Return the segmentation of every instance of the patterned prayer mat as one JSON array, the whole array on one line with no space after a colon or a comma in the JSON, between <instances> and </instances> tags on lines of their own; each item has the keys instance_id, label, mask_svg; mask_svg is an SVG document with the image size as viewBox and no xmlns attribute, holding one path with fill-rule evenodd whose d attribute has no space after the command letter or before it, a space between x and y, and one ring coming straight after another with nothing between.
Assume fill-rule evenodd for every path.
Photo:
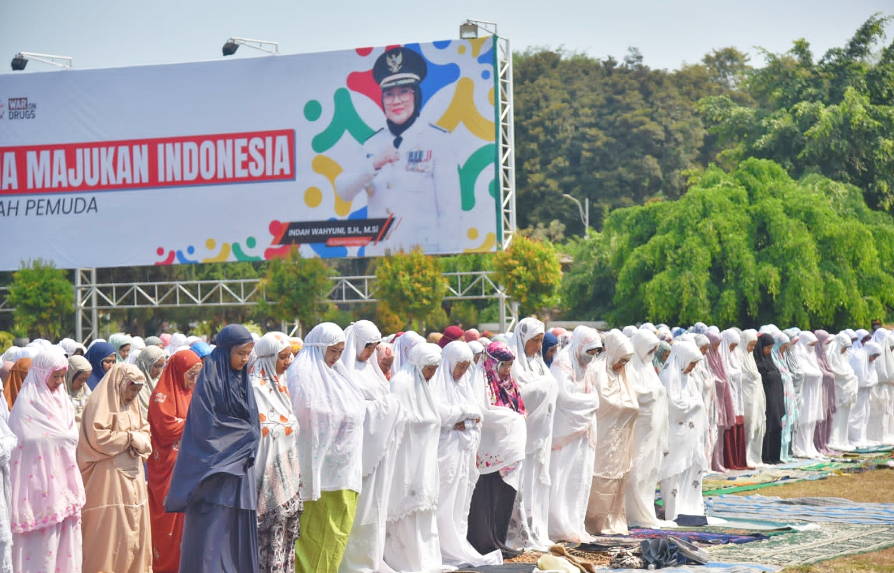
<instances>
[{"instance_id":1,"label":"patterned prayer mat","mask_svg":"<svg viewBox=\"0 0 894 573\"><path fill-rule=\"evenodd\" d=\"M663 530L630 528L630 537L638 539L658 539L673 536L701 546L710 546L730 543L739 544L765 540L768 536L754 531L740 530L729 530L721 532L712 532L697 530L661 529Z\"/></svg>"},{"instance_id":2,"label":"patterned prayer mat","mask_svg":"<svg viewBox=\"0 0 894 573\"><path fill-rule=\"evenodd\" d=\"M729 563L709 562L702 566L696 565L688 565L659 569L663 573L774 573L782 570L781 566L757 564L753 563ZM611 569L615 573L642 573L643 569Z\"/></svg>"},{"instance_id":3,"label":"patterned prayer mat","mask_svg":"<svg viewBox=\"0 0 894 573\"><path fill-rule=\"evenodd\" d=\"M782 521L836 522L861 524L894 525L894 504L860 503L841 498L811 497L784 499L776 497L723 495L718 497L706 497L705 502L707 515L723 518L760 519L771 515Z\"/></svg>"},{"instance_id":4,"label":"patterned prayer mat","mask_svg":"<svg viewBox=\"0 0 894 573\"><path fill-rule=\"evenodd\" d=\"M661 569L662 573L777 573L782 567L770 564L736 563L738 564L728 563L710 562L702 566L687 565ZM462 568L456 573L531 573L536 565L535 563L520 564L516 563L476 568ZM603 566L598 570L611 571L615 573L643 573L644 569L610 569Z\"/></svg>"},{"instance_id":5,"label":"patterned prayer mat","mask_svg":"<svg viewBox=\"0 0 894 573\"><path fill-rule=\"evenodd\" d=\"M747 562L754 561L784 566L806 565L845 556L878 551L894 545L894 526L886 525L867 525L848 523L819 523L816 528L773 537L763 542L740 545L726 545L707 549L712 560L728 562Z\"/></svg>"}]
</instances>

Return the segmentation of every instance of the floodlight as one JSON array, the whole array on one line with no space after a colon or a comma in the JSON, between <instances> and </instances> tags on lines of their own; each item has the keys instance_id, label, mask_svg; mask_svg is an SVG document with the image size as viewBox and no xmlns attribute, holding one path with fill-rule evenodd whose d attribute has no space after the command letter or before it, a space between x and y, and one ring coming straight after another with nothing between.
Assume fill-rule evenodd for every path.
<instances>
[{"instance_id":1,"label":"floodlight","mask_svg":"<svg viewBox=\"0 0 894 573\"><path fill-rule=\"evenodd\" d=\"M478 36L478 26L471 23L467 22L460 25L460 39L476 39Z\"/></svg>"},{"instance_id":2,"label":"floodlight","mask_svg":"<svg viewBox=\"0 0 894 573\"><path fill-rule=\"evenodd\" d=\"M230 56L236 53L240 44L257 50L272 54L278 54L278 43L274 42L235 37L230 37L225 43L222 48L222 52L223 56Z\"/></svg>"},{"instance_id":3,"label":"floodlight","mask_svg":"<svg viewBox=\"0 0 894 573\"><path fill-rule=\"evenodd\" d=\"M28 61L33 60L58 67L63 68L71 68L73 64L73 58L64 56L26 52L20 52L14 56L11 62L12 71L23 71L26 67Z\"/></svg>"},{"instance_id":4,"label":"floodlight","mask_svg":"<svg viewBox=\"0 0 894 573\"><path fill-rule=\"evenodd\" d=\"M488 34L496 36L497 34L497 23L480 20L468 19L460 25L460 39L467 40L479 38L479 31L482 31Z\"/></svg>"}]
</instances>

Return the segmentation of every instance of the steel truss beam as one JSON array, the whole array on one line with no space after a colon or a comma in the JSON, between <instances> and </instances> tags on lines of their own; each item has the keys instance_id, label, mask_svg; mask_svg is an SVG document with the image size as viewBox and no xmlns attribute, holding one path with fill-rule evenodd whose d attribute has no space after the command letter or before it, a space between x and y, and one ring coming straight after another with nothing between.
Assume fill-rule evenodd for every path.
<instances>
[{"instance_id":1,"label":"steel truss beam","mask_svg":"<svg viewBox=\"0 0 894 573\"><path fill-rule=\"evenodd\" d=\"M0 287L0 312L14 312L14 309L9 302L8 298L9 294L9 287Z\"/></svg>"},{"instance_id":2,"label":"steel truss beam","mask_svg":"<svg viewBox=\"0 0 894 573\"><path fill-rule=\"evenodd\" d=\"M97 284L95 269L78 269L76 273L75 296L77 306L76 335L78 340L87 341L97 337L99 324L98 311L146 308L159 308L253 306L266 299L259 279L113 283ZM443 300L485 300L496 299L500 301L500 324L504 331L513 327L517 319L517 314L506 293L495 281L490 271L444 273L443 277L447 283L447 294ZM375 296L375 275L331 277L332 285L326 297L335 304L377 303ZM6 298L1 298L0 310L13 310L4 308Z\"/></svg>"}]
</instances>

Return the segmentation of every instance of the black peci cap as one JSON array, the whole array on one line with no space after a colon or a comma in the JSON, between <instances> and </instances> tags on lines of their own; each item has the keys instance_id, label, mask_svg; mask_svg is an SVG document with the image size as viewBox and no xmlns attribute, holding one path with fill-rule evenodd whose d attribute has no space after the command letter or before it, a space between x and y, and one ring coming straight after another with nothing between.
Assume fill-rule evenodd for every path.
<instances>
[{"instance_id":1,"label":"black peci cap","mask_svg":"<svg viewBox=\"0 0 894 573\"><path fill-rule=\"evenodd\" d=\"M382 89L402 85L419 84L427 75L427 65L423 57L419 53L403 47L388 50L377 59L373 68L373 77Z\"/></svg>"}]
</instances>

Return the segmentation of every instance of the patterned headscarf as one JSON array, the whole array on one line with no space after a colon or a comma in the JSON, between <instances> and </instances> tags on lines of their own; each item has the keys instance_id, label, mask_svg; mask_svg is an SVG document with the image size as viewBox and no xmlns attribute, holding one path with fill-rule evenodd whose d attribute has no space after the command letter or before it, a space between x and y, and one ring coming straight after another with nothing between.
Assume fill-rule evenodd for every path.
<instances>
[{"instance_id":1,"label":"patterned headscarf","mask_svg":"<svg viewBox=\"0 0 894 573\"><path fill-rule=\"evenodd\" d=\"M505 378L500 378L498 370L502 363L514 360L516 356L505 343L497 341L490 344L485 351L484 369L487 381L489 393L493 404L510 408L523 415L526 413L525 407L517 385L510 372Z\"/></svg>"}]
</instances>

